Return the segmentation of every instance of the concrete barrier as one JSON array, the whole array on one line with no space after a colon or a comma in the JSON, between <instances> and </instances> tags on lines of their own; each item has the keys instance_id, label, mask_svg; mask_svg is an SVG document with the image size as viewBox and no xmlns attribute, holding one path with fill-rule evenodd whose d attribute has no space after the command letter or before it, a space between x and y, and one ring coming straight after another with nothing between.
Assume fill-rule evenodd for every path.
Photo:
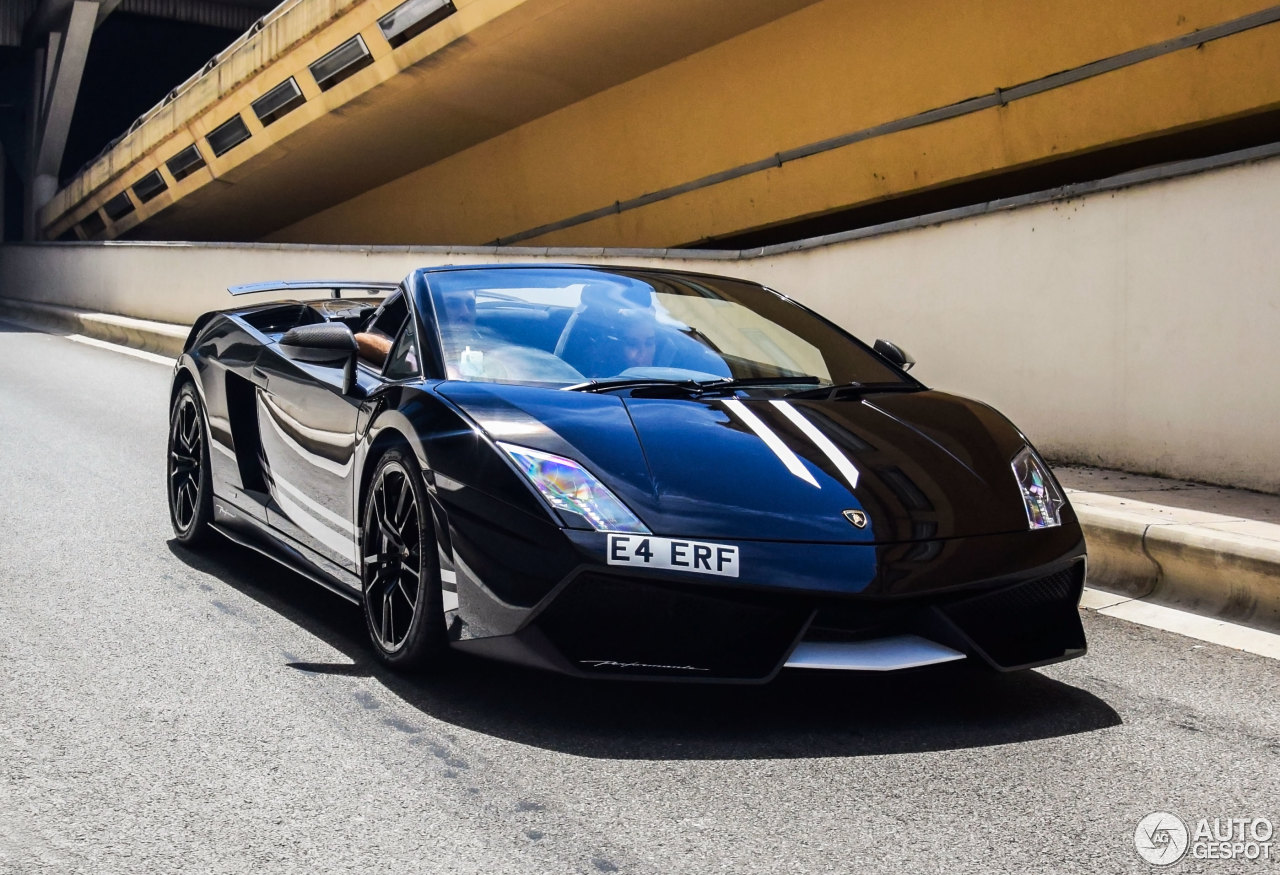
<instances>
[{"instance_id":1,"label":"concrete barrier","mask_svg":"<svg viewBox=\"0 0 1280 875\"><path fill-rule=\"evenodd\" d=\"M1108 496L1076 492L1070 496L1084 529L1089 553L1088 584L1123 595L1280 633L1280 525L1234 520L1231 532L1212 527L1229 524L1178 521L1205 515L1153 505L1124 509L1099 506Z\"/></svg>"},{"instance_id":2,"label":"concrete barrier","mask_svg":"<svg viewBox=\"0 0 1280 875\"><path fill-rule=\"evenodd\" d=\"M61 333L81 334L88 337L172 357L180 354L190 329L189 325L164 323L55 305L35 303L0 297L0 316L48 328Z\"/></svg>"}]
</instances>

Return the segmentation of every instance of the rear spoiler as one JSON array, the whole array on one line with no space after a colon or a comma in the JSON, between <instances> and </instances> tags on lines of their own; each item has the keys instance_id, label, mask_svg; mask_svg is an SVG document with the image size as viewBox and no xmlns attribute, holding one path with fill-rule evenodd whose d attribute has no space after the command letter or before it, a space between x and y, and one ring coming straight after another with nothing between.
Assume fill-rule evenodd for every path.
<instances>
[{"instance_id":1,"label":"rear spoiler","mask_svg":"<svg viewBox=\"0 0 1280 875\"><path fill-rule=\"evenodd\" d=\"M242 284L229 287L227 291L234 296L256 293L301 291L328 290L333 298L340 298L343 290L366 292L388 293L398 288L399 283L387 282L332 280L316 280L312 281L283 281Z\"/></svg>"}]
</instances>

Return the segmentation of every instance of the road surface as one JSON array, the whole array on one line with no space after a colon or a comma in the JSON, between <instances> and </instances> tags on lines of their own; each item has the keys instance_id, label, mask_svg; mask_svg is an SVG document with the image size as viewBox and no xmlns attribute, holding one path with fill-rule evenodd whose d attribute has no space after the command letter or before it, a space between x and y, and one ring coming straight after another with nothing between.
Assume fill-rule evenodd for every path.
<instances>
[{"instance_id":1,"label":"road surface","mask_svg":"<svg viewBox=\"0 0 1280 875\"><path fill-rule=\"evenodd\" d=\"M1198 818L1265 817L1280 825L1280 664L1088 612L1089 656L1039 671L1004 677L950 669L886 677L797 674L754 688L587 683L458 658L445 678L400 678L374 663L358 611L312 584L228 543L194 554L173 541L162 487L170 370L163 365L0 323L0 872L131 872L791 873L940 872L1151 872L1133 845L1136 823L1155 810L1176 813L1193 829ZM1187 859L1165 872L1275 871L1277 863Z\"/></svg>"}]
</instances>

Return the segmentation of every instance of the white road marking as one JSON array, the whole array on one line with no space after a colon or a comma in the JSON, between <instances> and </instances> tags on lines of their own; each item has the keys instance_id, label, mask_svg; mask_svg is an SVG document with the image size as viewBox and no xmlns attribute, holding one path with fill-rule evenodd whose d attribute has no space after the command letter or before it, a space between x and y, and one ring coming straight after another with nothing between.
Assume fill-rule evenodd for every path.
<instances>
[{"instance_id":1,"label":"white road marking","mask_svg":"<svg viewBox=\"0 0 1280 875\"><path fill-rule=\"evenodd\" d=\"M1273 659L1280 659L1280 635L1229 622L1086 587L1081 603L1085 608L1104 615L1226 647Z\"/></svg>"},{"instance_id":2,"label":"white road marking","mask_svg":"<svg viewBox=\"0 0 1280 875\"><path fill-rule=\"evenodd\" d=\"M154 353L104 341L99 339L77 334L61 335L68 340L128 355L151 362L172 367L177 360Z\"/></svg>"},{"instance_id":3,"label":"white road marking","mask_svg":"<svg viewBox=\"0 0 1280 875\"><path fill-rule=\"evenodd\" d=\"M135 357L147 361L172 367L177 360L154 353L78 334L57 334L40 325L10 316L0 317L1 321L27 328L55 337L61 337L76 342Z\"/></svg>"}]
</instances>

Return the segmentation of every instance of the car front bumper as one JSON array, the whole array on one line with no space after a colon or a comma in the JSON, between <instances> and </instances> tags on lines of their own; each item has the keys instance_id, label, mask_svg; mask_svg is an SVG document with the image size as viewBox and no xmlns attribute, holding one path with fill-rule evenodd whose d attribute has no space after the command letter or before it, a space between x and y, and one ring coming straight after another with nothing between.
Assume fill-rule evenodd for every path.
<instances>
[{"instance_id":1,"label":"car front bumper","mask_svg":"<svg viewBox=\"0 0 1280 875\"><path fill-rule=\"evenodd\" d=\"M1031 668L1083 655L1086 646L1078 610L1084 579L1086 551L1077 526L1056 530L893 545L845 545L739 542L743 577L734 578L617 568L604 563L600 534L568 532L583 560L534 606L507 615L510 627L457 640L458 649L578 676L720 682L765 682L786 666L837 667L813 663L812 654L863 654L842 667L867 668L870 657L881 670L943 661L948 650L1002 672ZM933 645L938 658L920 660L920 642Z\"/></svg>"}]
</instances>

